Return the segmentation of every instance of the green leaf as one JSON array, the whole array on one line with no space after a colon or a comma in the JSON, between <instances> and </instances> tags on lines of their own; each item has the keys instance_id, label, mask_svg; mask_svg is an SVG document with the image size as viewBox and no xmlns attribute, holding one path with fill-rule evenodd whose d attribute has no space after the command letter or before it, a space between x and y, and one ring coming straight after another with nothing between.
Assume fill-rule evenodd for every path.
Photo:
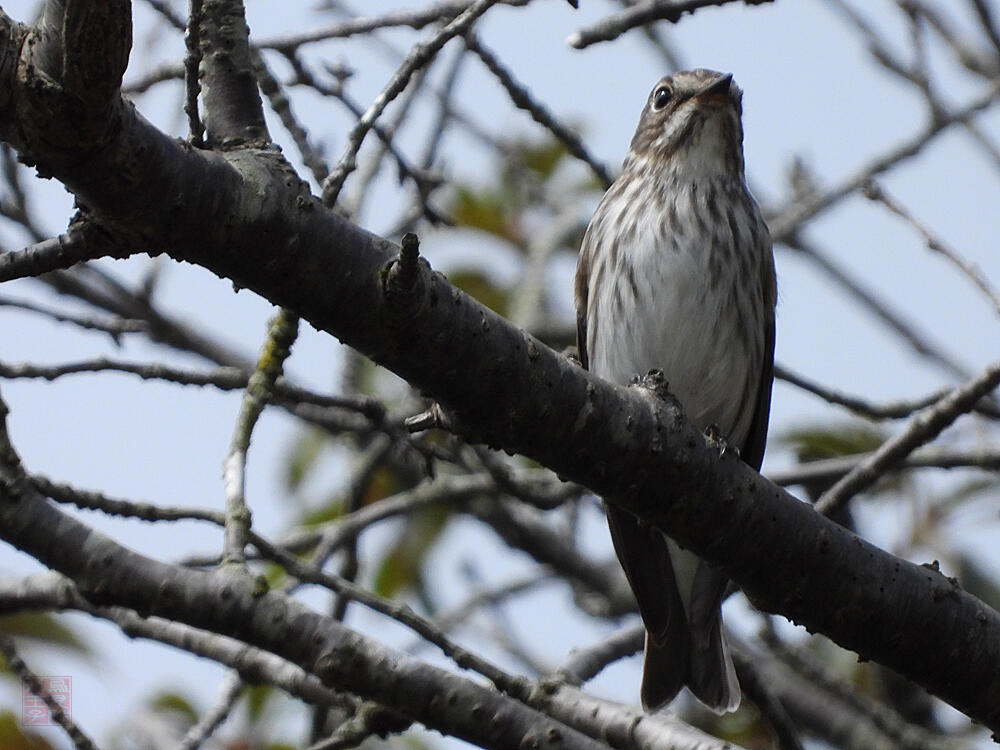
<instances>
[{"instance_id":1,"label":"green leaf","mask_svg":"<svg viewBox=\"0 0 1000 750\"><path fill-rule=\"evenodd\" d=\"M47 613L23 612L0 617L0 631L9 636L31 639L50 645L55 645L63 647L84 655L92 655L92 650L71 629L64 625L54 616Z\"/></svg>"},{"instance_id":2,"label":"green leaf","mask_svg":"<svg viewBox=\"0 0 1000 750\"><path fill-rule=\"evenodd\" d=\"M0 712L0 747L4 750L53 750L53 746L38 734L23 732L19 724L19 717L8 711Z\"/></svg>"},{"instance_id":3,"label":"green leaf","mask_svg":"<svg viewBox=\"0 0 1000 750\"><path fill-rule=\"evenodd\" d=\"M878 448L886 438L885 432L865 422L857 421L833 427L807 427L792 429L777 437L777 442L792 448L800 461L804 462L869 452Z\"/></svg>"},{"instance_id":4,"label":"green leaf","mask_svg":"<svg viewBox=\"0 0 1000 750\"><path fill-rule=\"evenodd\" d=\"M465 268L453 269L448 274L448 279L451 283L483 304L499 314L505 316L508 308L511 290L497 286L487 275L477 269Z\"/></svg>"},{"instance_id":5,"label":"green leaf","mask_svg":"<svg viewBox=\"0 0 1000 750\"><path fill-rule=\"evenodd\" d=\"M568 151L563 143L555 138L532 142L522 142L515 147L514 158L518 159L525 167L532 171L543 180L548 179L567 155Z\"/></svg>"},{"instance_id":6,"label":"green leaf","mask_svg":"<svg viewBox=\"0 0 1000 750\"><path fill-rule=\"evenodd\" d=\"M258 722L262 717L269 703L278 693L272 685L249 685L243 689L246 700L247 710L247 715L251 722Z\"/></svg>"},{"instance_id":7,"label":"green leaf","mask_svg":"<svg viewBox=\"0 0 1000 750\"><path fill-rule=\"evenodd\" d=\"M327 502L316 508L310 509L301 514L294 525L297 527L303 526L310 527L324 524L337 519L343 515L344 509L343 497L341 493L335 493Z\"/></svg>"},{"instance_id":8,"label":"green leaf","mask_svg":"<svg viewBox=\"0 0 1000 750\"><path fill-rule=\"evenodd\" d=\"M443 504L422 509L410 516L378 565L373 586L375 592L381 596L391 598L404 590L418 586L421 578L421 569L428 552L439 538L452 514L451 510L447 505Z\"/></svg>"},{"instance_id":9,"label":"green leaf","mask_svg":"<svg viewBox=\"0 0 1000 750\"><path fill-rule=\"evenodd\" d=\"M520 235L512 218L513 211L510 203L501 192L491 189L478 190L468 187L458 187L455 193L448 212L456 226L477 229L520 246L523 239Z\"/></svg>"},{"instance_id":10,"label":"green leaf","mask_svg":"<svg viewBox=\"0 0 1000 750\"><path fill-rule=\"evenodd\" d=\"M302 432L291 446L284 469L284 481L285 489L293 492L298 490L316 464L326 444L326 435L317 429L309 429Z\"/></svg>"},{"instance_id":11,"label":"green leaf","mask_svg":"<svg viewBox=\"0 0 1000 750\"><path fill-rule=\"evenodd\" d=\"M995 609L1000 609L1000 585L992 571L981 565L973 558L960 552L956 559L958 570L958 578L964 589Z\"/></svg>"},{"instance_id":12,"label":"green leaf","mask_svg":"<svg viewBox=\"0 0 1000 750\"><path fill-rule=\"evenodd\" d=\"M198 717L198 713L191 702L182 696L176 693L166 692L162 692L155 695L148 701L148 705L153 711L163 713L171 713L178 714L186 719L191 724L197 723Z\"/></svg>"}]
</instances>

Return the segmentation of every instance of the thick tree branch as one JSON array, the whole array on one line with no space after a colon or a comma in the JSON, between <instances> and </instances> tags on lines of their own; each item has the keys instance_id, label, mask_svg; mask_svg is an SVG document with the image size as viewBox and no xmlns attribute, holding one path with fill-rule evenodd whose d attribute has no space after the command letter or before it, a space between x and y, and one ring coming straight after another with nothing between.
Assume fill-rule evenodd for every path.
<instances>
[{"instance_id":1,"label":"thick tree branch","mask_svg":"<svg viewBox=\"0 0 1000 750\"><path fill-rule=\"evenodd\" d=\"M205 104L205 120L209 145L231 147L249 144L267 145L269 141L248 38L249 30L246 23L244 5L240 0L203 0L196 21L199 25L197 36L200 48L202 94Z\"/></svg>"}]
</instances>

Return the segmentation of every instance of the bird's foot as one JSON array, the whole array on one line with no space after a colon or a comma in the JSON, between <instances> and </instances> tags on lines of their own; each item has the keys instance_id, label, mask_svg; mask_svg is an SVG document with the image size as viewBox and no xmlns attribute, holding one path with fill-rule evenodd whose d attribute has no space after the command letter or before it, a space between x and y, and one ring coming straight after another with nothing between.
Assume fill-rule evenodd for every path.
<instances>
[{"instance_id":1,"label":"bird's foot","mask_svg":"<svg viewBox=\"0 0 1000 750\"><path fill-rule=\"evenodd\" d=\"M662 401L676 401L675 397L669 392L669 384L663 371L659 369L651 369L643 377L638 374L633 375L630 381L630 387L640 387L646 390Z\"/></svg>"},{"instance_id":2,"label":"bird's foot","mask_svg":"<svg viewBox=\"0 0 1000 750\"><path fill-rule=\"evenodd\" d=\"M718 451L720 458L725 457L728 453L733 452L739 457L739 450L735 446L731 445L717 424L713 423L708 426L704 431L705 438L710 447L714 447Z\"/></svg>"}]
</instances>

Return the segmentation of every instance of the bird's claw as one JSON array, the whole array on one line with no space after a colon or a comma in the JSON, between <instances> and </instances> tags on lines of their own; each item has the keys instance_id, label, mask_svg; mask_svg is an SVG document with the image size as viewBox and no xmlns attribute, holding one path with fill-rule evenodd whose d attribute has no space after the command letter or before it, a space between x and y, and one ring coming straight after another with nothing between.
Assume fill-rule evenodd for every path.
<instances>
[{"instance_id":1,"label":"bird's claw","mask_svg":"<svg viewBox=\"0 0 1000 750\"><path fill-rule=\"evenodd\" d=\"M648 391L662 401L669 401L674 399L669 390L669 384L663 371L659 369L651 369L643 377L637 374L633 375L630 382L630 386L640 387Z\"/></svg>"},{"instance_id":2,"label":"bird's claw","mask_svg":"<svg viewBox=\"0 0 1000 750\"><path fill-rule=\"evenodd\" d=\"M720 457L725 457L730 451L735 452L736 456L739 457L739 450L735 446L731 445L717 424L713 423L704 430L704 434L709 445L716 448Z\"/></svg>"}]
</instances>

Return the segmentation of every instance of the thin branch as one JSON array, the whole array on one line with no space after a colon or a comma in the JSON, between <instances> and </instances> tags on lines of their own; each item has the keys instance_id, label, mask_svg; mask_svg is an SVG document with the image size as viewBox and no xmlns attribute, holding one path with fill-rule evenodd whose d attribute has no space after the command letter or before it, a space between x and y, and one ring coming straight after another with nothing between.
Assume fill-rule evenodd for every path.
<instances>
[{"instance_id":1,"label":"thin branch","mask_svg":"<svg viewBox=\"0 0 1000 750\"><path fill-rule=\"evenodd\" d=\"M445 0L419 9L393 11L375 16L358 17L324 27L313 29L307 32L261 40L256 43L259 49L274 49L286 53L308 43L365 34L378 29L403 26L418 30L435 23L450 21L473 5L469 0ZM528 0L497 0L503 4L513 6L522 6L527 4Z\"/></svg>"},{"instance_id":2,"label":"thin branch","mask_svg":"<svg viewBox=\"0 0 1000 750\"><path fill-rule=\"evenodd\" d=\"M430 482L421 484L414 488L382 499L377 502L361 507L355 511L338 519L327 528L318 531L308 530L291 534L282 541L282 546L295 549L316 541L329 553L333 553L375 524L387 519L410 514L427 507L445 503L456 508L476 495L495 492L496 486L491 476L481 473L457 475L442 474Z\"/></svg>"},{"instance_id":3,"label":"thin branch","mask_svg":"<svg viewBox=\"0 0 1000 750\"><path fill-rule=\"evenodd\" d=\"M56 270L67 269L79 263L115 254L115 249L110 246L91 242L80 233L69 232L42 241L20 250L0 254L0 283L18 278L35 277Z\"/></svg>"},{"instance_id":4,"label":"thin branch","mask_svg":"<svg viewBox=\"0 0 1000 750\"><path fill-rule=\"evenodd\" d=\"M949 450L932 446L928 446L915 451L899 462L895 468L901 470L927 468L946 469L975 469L995 472L1000 471L1000 450L994 449ZM863 462L872 458L873 452L855 455L809 461L787 469L767 472L767 476L773 483L784 486L834 481L846 476Z\"/></svg>"},{"instance_id":5,"label":"thin branch","mask_svg":"<svg viewBox=\"0 0 1000 750\"><path fill-rule=\"evenodd\" d=\"M177 750L197 750L205 741L211 737L230 715L243 691L245 684L237 672L231 672L223 680L219 687L215 703L209 708L197 723L190 728L177 746Z\"/></svg>"},{"instance_id":6,"label":"thin branch","mask_svg":"<svg viewBox=\"0 0 1000 750\"><path fill-rule=\"evenodd\" d=\"M379 123L374 122L371 129L388 149L394 160L397 169L402 176L411 180L420 195L426 195L441 184L440 178L424 169L410 163L403 153L396 146L390 133ZM286 57L293 70L297 83L311 87L323 95L333 97L344 105L353 116L360 119L364 114L362 107L349 96L341 82L331 85L324 84L309 71L296 53L290 52ZM424 200L422 204L422 214L433 223L449 223L448 219L431 206ZM322 183L325 175L317 181Z\"/></svg>"},{"instance_id":7,"label":"thin branch","mask_svg":"<svg viewBox=\"0 0 1000 750\"><path fill-rule=\"evenodd\" d=\"M123 334L148 332L149 327L146 321L122 318L102 319L92 316L74 314L29 301L4 296L0 296L0 307L9 307L42 315L56 322L72 324L84 330L91 330L107 333L116 343L120 343Z\"/></svg>"},{"instance_id":8,"label":"thin branch","mask_svg":"<svg viewBox=\"0 0 1000 750\"><path fill-rule=\"evenodd\" d=\"M437 647L460 667L473 670L490 680L503 693L525 700L530 692L528 682L523 678L511 674L454 642L437 626L416 614L408 605L400 604L384 599L345 579L325 573L300 561L294 556L258 538L253 542L264 556L278 563L299 580L325 587L338 594L349 598L404 625Z\"/></svg>"},{"instance_id":9,"label":"thin branch","mask_svg":"<svg viewBox=\"0 0 1000 750\"><path fill-rule=\"evenodd\" d=\"M415 72L406 89L399 98L399 102L392 114L391 120L384 118L382 127L385 137L380 134L379 140L358 172L352 182L350 194L341 201L340 208L355 221L361 216L365 200L369 193L369 189L380 170L386 155L394 145L394 139L400 127L407 122L414 104L419 98L428 79L428 75L437 57ZM429 186L425 181L421 180L416 182L418 190L426 197L434 187L438 187L440 183Z\"/></svg>"},{"instance_id":10,"label":"thin branch","mask_svg":"<svg viewBox=\"0 0 1000 750\"><path fill-rule=\"evenodd\" d=\"M857 689L856 685L838 676L808 649L791 647L779 640L766 629L763 637L768 650L752 654L755 665L791 714L806 730L824 739L832 745L850 750L961 750L969 745L966 741L926 730L907 721L889 706Z\"/></svg>"},{"instance_id":11,"label":"thin branch","mask_svg":"<svg viewBox=\"0 0 1000 750\"><path fill-rule=\"evenodd\" d=\"M39 678L27 665L20 656L12 638L0 631L0 651L6 663L7 668L18 677L21 681L31 692L45 703L51 717L66 733L77 750L96 750L96 746L90 739L66 713L61 705L52 695Z\"/></svg>"},{"instance_id":12,"label":"thin branch","mask_svg":"<svg viewBox=\"0 0 1000 750\"><path fill-rule=\"evenodd\" d=\"M149 503L113 498L103 493L79 489L63 483L58 483L38 474L27 475L27 480L41 493L59 502L71 503L80 508L97 510L109 515L133 518L150 522L171 522L187 520L207 521L221 527L225 525L224 514L216 511L175 507L166 507Z\"/></svg>"},{"instance_id":13,"label":"thin branch","mask_svg":"<svg viewBox=\"0 0 1000 750\"><path fill-rule=\"evenodd\" d=\"M348 176L356 167L356 157L366 135L388 105L404 90L415 73L432 59L449 40L466 32L479 17L499 0L475 0L468 8L429 39L414 46L407 55L400 66L349 133L344 153L335 168L323 183L323 203L329 207L335 203Z\"/></svg>"},{"instance_id":14,"label":"thin branch","mask_svg":"<svg viewBox=\"0 0 1000 750\"><path fill-rule=\"evenodd\" d=\"M793 202L768 221L774 241L782 243L792 241L802 224L830 208L859 189L871 179L919 153L938 135L955 124L964 123L995 104L1000 94L1000 83L995 82L968 104L932 121L924 130L862 167L854 174L831 189L806 196L802 199Z\"/></svg>"},{"instance_id":15,"label":"thin branch","mask_svg":"<svg viewBox=\"0 0 1000 750\"><path fill-rule=\"evenodd\" d=\"M507 92L511 100L518 108L528 112L534 121L545 128L563 144L571 155L587 164L605 188L609 188L613 180L607 168L588 152L578 134L558 121L545 106L544 104L531 95L529 89L515 79L510 71L492 51L482 45L475 34L467 34L465 38L466 46L478 56Z\"/></svg>"},{"instance_id":16,"label":"thin branch","mask_svg":"<svg viewBox=\"0 0 1000 750\"><path fill-rule=\"evenodd\" d=\"M634 625L615 632L611 636L586 647L573 650L568 659L555 671L555 677L570 685L579 686L592 679L613 662L633 655L642 650L645 637L645 629L641 622Z\"/></svg>"},{"instance_id":17,"label":"thin branch","mask_svg":"<svg viewBox=\"0 0 1000 750\"><path fill-rule=\"evenodd\" d=\"M264 408L270 399L276 382L298 334L298 317L284 309L276 314L269 324L267 338L254 372L250 377L241 404L228 453L223 463L223 476L225 491L225 527L223 561L244 565L244 551L250 532L251 522L250 513L245 500L245 481L246 459L253 430Z\"/></svg>"},{"instance_id":18,"label":"thin branch","mask_svg":"<svg viewBox=\"0 0 1000 750\"><path fill-rule=\"evenodd\" d=\"M903 419L924 408L938 401L953 390L949 387L944 387L921 398L878 404L822 385L778 363L775 366L775 378L815 395L829 403L845 407L855 413L873 420ZM1000 418L1000 409L984 398L973 408L976 412L995 419Z\"/></svg>"},{"instance_id":19,"label":"thin branch","mask_svg":"<svg viewBox=\"0 0 1000 750\"><path fill-rule=\"evenodd\" d=\"M305 166L310 170L317 183L321 183L329 173L329 168L322 154L310 143L309 134L292 110L291 103L286 95L280 82L267 65L263 56L255 46L251 51L260 90L267 98L271 109L277 114L285 129L291 137Z\"/></svg>"},{"instance_id":20,"label":"thin branch","mask_svg":"<svg viewBox=\"0 0 1000 750\"><path fill-rule=\"evenodd\" d=\"M861 189L865 197L884 206L891 212L912 226L923 238L928 248L944 257L972 282L983 294L1000 316L1000 296L981 272L975 266L964 259L957 251L950 247L933 233L921 222L912 215L902 204L886 191L884 187L873 180L866 183Z\"/></svg>"},{"instance_id":21,"label":"thin branch","mask_svg":"<svg viewBox=\"0 0 1000 750\"><path fill-rule=\"evenodd\" d=\"M200 35L202 22L202 0L189 0L189 8L188 21L184 30L186 51L183 65L185 89L184 111L188 119L189 135L189 142L198 149L204 147L205 126L200 117L198 105L198 98L201 92L201 84L199 78L199 72L202 56ZM169 9L163 9L164 16L170 17Z\"/></svg>"},{"instance_id":22,"label":"thin branch","mask_svg":"<svg viewBox=\"0 0 1000 750\"><path fill-rule=\"evenodd\" d=\"M802 750L802 745L799 737L800 731L791 718L775 691L778 686L771 684L770 676L762 673L757 667L755 656L730 639L730 646L740 685L746 697L753 701L773 731L776 741L776 750Z\"/></svg>"},{"instance_id":23,"label":"thin branch","mask_svg":"<svg viewBox=\"0 0 1000 750\"><path fill-rule=\"evenodd\" d=\"M493 606L519 594L530 592L545 584L550 584L557 580L551 572L540 568L530 577L519 579L489 590L478 591L461 604L434 617L433 621L436 626L447 632L473 615L484 607ZM412 652L426 645L426 641L420 641L405 650Z\"/></svg>"},{"instance_id":24,"label":"thin branch","mask_svg":"<svg viewBox=\"0 0 1000 750\"><path fill-rule=\"evenodd\" d=\"M984 0L971 0L971 3L976 11L980 21L980 24L995 50L996 54L1000 55L1000 29L994 16L995 8Z\"/></svg>"},{"instance_id":25,"label":"thin branch","mask_svg":"<svg viewBox=\"0 0 1000 750\"><path fill-rule=\"evenodd\" d=\"M248 386L251 375L247 370L235 367L221 367L201 372L186 370L159 363L141 364L99 357L94 359L55 365L11 364L0 362L0 378L13 379L42 379L50 381L76 374L115 372L135 375L144 380L159 380L179 385L200 387L211 386L223 391L242 390ZM385 405L377 399L371 397L349 398L315 393L290 383L285 377L279 377L273 388L274 399L326 408L343 409L356 412L375 422L381 421L385 416Z\"/></svg>"},{"instance_id":26,"label":"thin branch","mask_svg":"<svg viewBox=\"0 0 1000 750\"><path fill-rule=\"evenodd\" d=\"M933 405L915 415L901 432L887 441L867 459L862 462L821 496L814 505L819 513L828 514L842 505L854 495L872 485L891 467L907 456L916 448L932 440L959 417L972 409L978 400L989 393L1000 384L1000 360L988 366L976 377L952 391Z\"/></svg>"},{"instance_id":27,"label":"thin branch","mask_svg":"<svg viewBox=\"0 0 1000 750\"><path fill-rule=\"evenodd\" d=\"M796 232L794 236L787 239L786 246L795 251L818 266L833 281L838 284L856 301L875 316L917 353L934 363L948 373L964 380L970 378L970 373L947 353L933 342L916 327L904 319L902 315L893 309L862 283L852 278L825 252Z\"/></svg>"},{"instance_id":28,"label":"thin branch","mask_svg":"<svg viewBox=\"0 0 1000 750\"><path fill-rule=\"evenodd\" d=\"M579 50L599 42L611 41L632 29L660 20L677 23L685 13L692 13L704 7L721 6L735 1L751 5L763 4L773 0L647 0L633 4L630 8L607 17L593 25L579 30L566 39L567 44Z\"/></svg>"},{"instance_id":29,"label":"thin branch","mask_svg":"<svg viewBox=\"0 0 1000 750\"><path fill-rule=\"evenodd\" d=\"M142 74L122 86L122 93L128 96L135 96L145 93L158 84L170 81L185 81L186 70L182 64L172 63L165 63Z\"/></svg>"}]
</instances>

